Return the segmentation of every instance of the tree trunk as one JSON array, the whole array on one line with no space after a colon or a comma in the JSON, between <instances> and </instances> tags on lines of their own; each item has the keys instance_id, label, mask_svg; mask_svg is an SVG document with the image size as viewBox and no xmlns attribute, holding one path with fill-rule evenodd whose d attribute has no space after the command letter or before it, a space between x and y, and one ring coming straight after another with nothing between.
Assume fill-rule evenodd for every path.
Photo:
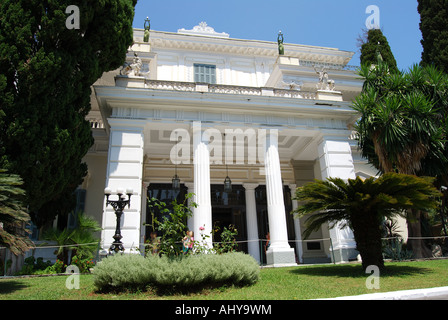
<instances>
[{"instance_id":1,"label":"tree trunk","mask_svg":"<svg viewBox=\"0 0 448 320\"><path fill-rule=\"evenodd\" d=\"M362 214L358 213L356 218L351 218L352 226L355 240L357 245L357 249L361 255L363 271L369 266L373 265L377 266L380 270L384 269L384 261L382 253L381 230L379 221L376 216L368 213L364 213Z\"/></svg>"},{"instance_id":2,"label":"tree trunk","mask_svg":"<svg viewBox=\"0 0 448 320\"><path fill-rule=\"evenodd\" d=\"M408 214L407 223L408 234L407 249L412 250L414 258L427 258L432 257L432 253L430 249L425 245L424 239L411 239L416 238L422 237L421 228L421 210L408 210Z\"/></svg>"}]
</instances>

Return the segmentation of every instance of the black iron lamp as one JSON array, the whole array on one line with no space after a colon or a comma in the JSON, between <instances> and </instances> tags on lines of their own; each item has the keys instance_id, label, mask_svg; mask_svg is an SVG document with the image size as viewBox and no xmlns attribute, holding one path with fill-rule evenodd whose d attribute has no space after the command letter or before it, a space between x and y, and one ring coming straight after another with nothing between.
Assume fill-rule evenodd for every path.
<instances>
[{"instance_id":1,"label":"black iron lamp","mask_svg":"<svg viewBox=\"0 0 448 320\"><path fill-rule=\"evenodd\" d=\"M121 216L123 215L123 211L126 206L130 207L130 198L133 193L133 189L126 189L126 193L129 198L125 199L123 190L117 190L116 194L118 195L118 200L109 200L109 198L112 193L111 189L106 188L104 191L106 198L106 208L108 204L114 208L116 217L116 228L115 233L113 237L114 241L109 249L109 253L116 253L120 251L123 252L124 248L121 241L122 237L120 228Z\"/></svg>"},{"instance_id":2,"label":"black iron lamp","mask_svg":"<svg viewBox=\"0 0 448 320\"><path fill-rule=\"evenodd\" d=\"M232 192L232 187L231 180L228 174L228 168L226 163L226 165L227 175L224 181L224 192L228 193Z\"/></svg>"},{"instance_id":3,"label":"black iron lamp","mask_svg":"<svg viewBox=\"0 0 448 320\"><path fill-rule=\"evenodd\" d=\"M227 175L224 181L224 192L228 193L232 192L232 189L231 180L229 176L228 171L227 158L226 161L226 171ZM225 133L224 136L225 138Z\"/></svg>"},{"instance_id":4,"label":"black iron lamp","mask_svg":"<svg viewBox=\"0 0 448 320\"><path fill-rule=\"evenodd\" d=\"M180 190L180 180L177 174L177 169L176 167L176 172L172 180L172 188L175 192L176 191Z\"/></svg>"},{"instance_id":5,"label":"black iron lamp","mask_svg":"<svg viewBox=\"0 0 448 320\"><path fill-rule=\"evenodd\" d=\"M172 188L175 192L176 191L180 190L180 180L178 175L177 174L177 159L178 155L177 144L178 140L177 133L176 131L176 155L175 170L175 174L172 180Z\"/></svg>"}]
</instances>

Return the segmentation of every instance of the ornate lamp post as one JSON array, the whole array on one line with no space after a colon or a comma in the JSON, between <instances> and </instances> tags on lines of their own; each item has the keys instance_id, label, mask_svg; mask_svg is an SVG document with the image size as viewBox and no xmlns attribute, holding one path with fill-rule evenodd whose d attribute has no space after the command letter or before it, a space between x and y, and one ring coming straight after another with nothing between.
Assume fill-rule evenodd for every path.
<instances>
[{"instance_id":1,"label":"ornate lamp post","mask_svg":"<svg viewBox=\"0 0 448 320\"><path fill-rule=\"evenodd\" d=\"M110 204L114 208L116 217L116 228L114 236L113 235L114 241L109 250L110 253L116 253L120 251L123 252L124 248L121 240L122 238L120 226L121 217L123 213L123 209L127 206L130 207L130 198L133 193L133 189L127 189L126 192L128 199L122 198L123 194L123 190L117 190L118 200L109 200L109 196L113 193L110 189L106 188L104 191L106 198L106 207Z\"/></svg>"}]
</instances>

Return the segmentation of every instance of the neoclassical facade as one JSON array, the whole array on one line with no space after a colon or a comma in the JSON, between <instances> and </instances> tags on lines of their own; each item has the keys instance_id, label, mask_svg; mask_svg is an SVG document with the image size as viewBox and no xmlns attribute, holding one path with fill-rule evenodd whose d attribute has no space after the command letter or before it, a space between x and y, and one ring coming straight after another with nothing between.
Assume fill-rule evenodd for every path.
<instances>
[{"instance_id":1,"label":"neoclassical facade","mask_svg":"<svg viewBox=\"0 0 448 320\"><path fill-rule=\"evenodd\" d=\"M350 139L351 127L358 117L350 105L355 96L361 92L362 82L351 68L346 67L354 53L337 49L284 43L284 54L280 55L277 42L234 39L227 34L217 32L204 22L190 30L181 29L176 32L150 31L149 42L143 42L144 30L134 29L134 44L128 51L127 66L106 74L93 86L92 110L88 117L91 122L95 143L86 157L89 173L80 189L85 190L84 211L97 218L102 224L102 246L106 251L113 241L116 220L113 208L105 204L104 190L133 190L130 207L125 209L121 222L122 240L127 251L143 248L144 241L149 238L151 217L147 208L147 197L155 197L166 202L181 198L187 193L194 193L194 200L198 205L188 223L197 240L201 234L210 235L213 227L234 225L237 229L239 247L261 262L276 266L335 260L344 262L357 256L351 230L323 227L306 241L302 240L303 221L289 214L299 204L291 198L296 188L312 180L330 177L353 178L357 175L370 176L376 173L360 158L355 141ZM180 188L172 188L175 175L180 179ZM225 178L231 179L231 190L224 189ZM219 233L207 240L207 245L219 240ZM264 243L269 232L270 246L265 252Z\"/></svg>"}]
</instances>

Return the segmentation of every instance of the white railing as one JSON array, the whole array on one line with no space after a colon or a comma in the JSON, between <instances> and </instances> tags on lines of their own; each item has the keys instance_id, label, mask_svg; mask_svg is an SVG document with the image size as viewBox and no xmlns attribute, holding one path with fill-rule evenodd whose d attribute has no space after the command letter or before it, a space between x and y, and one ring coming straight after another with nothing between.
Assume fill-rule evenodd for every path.
<instances>
[{"instance_id":1,"label":"white railing","mask_svg":"<svg viewBox=\"0 0 448 320\"><path fill-rule=\"evenodd\" d=\"M295 90L278 89L274 89L274 96L277 97L295 98L304 99L316 99L316 93L312 92L301 91Z\"/></svg>"},{"instance_id":2,"label":"white railing","mask_svg":"<svg viewBox=\"0 0 448 320\"><path fill-rule=\"evenodd\" d=\"M255 87L231 86L233 85L220 85L212 84L207 86L209 87L209 92L215 93L230 94L254 95L258 95L258 96L262 95L262 91L261 88Z\"/></svg>"},{"instance_id":3,"label":"white railing","mask_svg":"<svg viewBox=\"0 0 448 320\"><path fill-rule=\"evenodd\" d=\"M87 118L87 122L88 120L92 129L100 129L104 128L104 125L102 119L92 118Z\"/></svg>"},{"instance_id":4,"label":"white railing","mask_svg":"<svg viewBox=\"0 0 448 320\"><path fill-rule=\"evenodd\" d=\"M172 81L152 80L145 80L145 88L156 90L165 90L180 91L184 91L191 92L196 91L196 85L195 83L183 82Z\"/></svg>"},{"instance_id":5,"label":"white railing","mask_svg":"<svg viewBox=\"0 0 448 320\"><path fill-rule=\"evenodd\" d=\"M266 88L239 86L230 85L210 84L202 83L182 82L174 81L152 80L141 78L142 85L137 85L136 87L154 90L167 90L171 91L194 92L240 95L263 96L290 98L303 99L316 99L316 93L312 92L296 90ZM130 78L130 81L134 82L139 79L134 78Z\"/></svg>"}]
</instances>

